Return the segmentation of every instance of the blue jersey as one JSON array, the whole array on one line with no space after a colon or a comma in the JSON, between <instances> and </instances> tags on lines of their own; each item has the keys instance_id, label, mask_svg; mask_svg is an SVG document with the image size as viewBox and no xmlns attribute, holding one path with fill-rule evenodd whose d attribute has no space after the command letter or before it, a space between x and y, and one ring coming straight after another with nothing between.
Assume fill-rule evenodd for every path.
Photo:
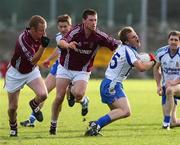
<instances>
[{"instance_id":1,"label":"blue jersey","mask_svg":"<svg viewBox=\"0 0 180 145\"><path fill-rule=\"evenodd\" d=\"M177 53L173 56L171 56L170 51L169 45L163 47L158 49L156 53L156 58L157 62L161 63L162 80L162 86L165 86L167 80L175 80L180 79L180 51L179 47Z\"/></svg>"}]
</instances>

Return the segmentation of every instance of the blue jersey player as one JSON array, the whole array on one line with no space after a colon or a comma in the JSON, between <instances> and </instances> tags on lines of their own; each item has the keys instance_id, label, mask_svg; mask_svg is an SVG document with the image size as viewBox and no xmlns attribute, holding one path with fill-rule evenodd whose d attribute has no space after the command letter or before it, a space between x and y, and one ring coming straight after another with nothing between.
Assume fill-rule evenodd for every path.
<instances>
[{"instance_id":1,"label":"blue jersey player","mask_svg":"<svg viewBox=\"0 0 180 145\"><path fill-rule=\"evenodd\" d=\"M170 129L170 125L174 127L176 126L180 126L180 119L177 119L176 116L177 101L180 97L180 45L180 32L178 31L171 31L168 36L168 45L158 49L157 52L156 57L157 63L154 68L154 76L156 80L157 86L157 91L158 95L162 96L162 106L164 118L163 123L163 129Z\"/></svg>"},{"instance_id":2,"label":"blue jersey player","mask_svg":"<svg viewBox=\"0 0 180 145\"><path fill-rule=\"evenodd\" d=\"M137 50L140 46L140 43L139 38L136 33L133 29L132 27L124 27L119 33L118 35L123 44L121 46L120 44L114 53L110 61L107 69L105 73L105 77L101 83L100 88L101 99L103 103L107 104L110 110L111 111L98 119L99 120L89 122L89 126L86 132L85 131L85 136L95 136L99 134L100 134L100 130L105 126L111 123L116 120L124 118L129 117L131 113L131 111L128 99L124 91L123 90L123 86L122 82L126 79L130 71L133 67L137 68L137 70L141 71L145 71L150 69L154 64L155 63L155 59L153 55L150 55L151 61L147 62L143 62L139 59L138 55Z\"/></svg>"}]
</instances>

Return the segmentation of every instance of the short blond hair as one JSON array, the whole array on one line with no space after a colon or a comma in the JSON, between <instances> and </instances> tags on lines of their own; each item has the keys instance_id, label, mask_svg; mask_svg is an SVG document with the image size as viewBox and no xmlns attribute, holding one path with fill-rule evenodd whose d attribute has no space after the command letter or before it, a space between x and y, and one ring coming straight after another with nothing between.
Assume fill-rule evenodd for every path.
<instances>
[{"instance_id":1,"label":"short blond hair","mask_svg":"<svg viewBox=\"0 0 180 145\"><path fill-rule=\"evenodd\" d=\"M29 26L31 29L33 26L36 30L37 28L39 24L39 23L47 25L47 24L46 20L41 16L39 15L35 15L31 17L29 21Z\"/></svg>"},{"instance_id":2,"label":"short blond hair","mask_svg":"<svg viewBox=\"0 0 180 145\"><path fill-rule=\"evenodd\" d=\"M126 41L128 41L127 33L128 34L135 31L134 30L132 27L128 26L123 28L118 32L118 36L119 38L122 42L122 44L125 44Z\"/></svg>"}]
</instances>

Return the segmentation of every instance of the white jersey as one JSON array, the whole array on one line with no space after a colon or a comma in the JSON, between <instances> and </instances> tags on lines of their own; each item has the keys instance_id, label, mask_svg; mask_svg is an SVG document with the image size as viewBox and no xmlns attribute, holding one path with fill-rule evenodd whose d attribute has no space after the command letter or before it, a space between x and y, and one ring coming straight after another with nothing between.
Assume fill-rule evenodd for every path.
<instances>
[{"instance_id":1,"label":"white jersey","mask_svg":"<svg viewBox=\"0 0 180 145\"><path fill-rule=\"evenodd\" d=\"M173 56L170 55L170 50L169 45L158 49L157 52L156 56L157 62L160 62L161 63L161 67L162 77L163 75L162 80L162 85L165 86L167 80L173 80L180 79L180 51L179 47L177 53Z\"/></svg>"},{"instance_id":2,"label":"white jersey","mask_svg":"<svg viewBox=\"0 0 180 145\"><path fill-rule=\"evenodd\" d=\"M59 42L62 38L63 37L61 33L60 32L56 34L56 40L57 46L59 49L59 54L61 54L61 49L58 45Z\"/></svg>"},{"instance_id":3,"label":"white jersey","mask_svg":"<svg viewBox=\"0 0 180 145\"><path fill-rule=\"evenodd\" d=\"M63 37L61 33L60 32L56 34L56 42L58 46L58 43L62 38Z\"/></svg>"},{"instance_id":4,"label":"white jersey","mask_svg":"<svg viewBox=\"0 0 180 145\"><path fill-rule=\"evenodd\" d=\"M136 61L140 58L138 58L138 54L136 50L129 46L125 45L119 45L112 57L107 69L105 73L105 77L109 79L114 81L115 82L121 82L126 79L130 71L134 65L133 65L135 61Z\"/></svg>"}]
</instances>

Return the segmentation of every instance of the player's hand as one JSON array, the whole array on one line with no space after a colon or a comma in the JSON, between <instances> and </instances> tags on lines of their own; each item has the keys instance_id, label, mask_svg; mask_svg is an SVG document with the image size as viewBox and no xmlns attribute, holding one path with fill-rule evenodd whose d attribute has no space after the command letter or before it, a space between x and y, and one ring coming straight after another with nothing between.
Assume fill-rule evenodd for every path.
<instances>
[{"instance_id":1,"label":"player's hand","mask_svg":"<svg viewBox=\"0 0 180 145\"><path fill-rule=\"evenodd\" d=\"M48 68L49 68L50 64L50 60L46 59L47 60L43 61L42 65L43 63L43 67Z\"/></svg>"},{"instance_id":2,"label":"player's hand","mask_svg":"<svg viewBox=\"0 0 180 145\"><path fill-rule=\"evenodd\" d=\"M71 43L70 41L68 48L75 49L77 47L78 43L76 41L72 41Z\"/></svg>"},{"instance_id":3,"label":"player's hand","mask_svg":"<svg viewBox=\"0 0 180 145\"><path fill-rule=\"evenodd\" d=\"M42 47L47 47L50 41L50 39L46 36L42 36L41 39Z\"/></svg>"},{"instance_id":4,"label":"player's hand","mask_svg":"<svg viewBox=\"0 0 180 145\"><path fill-rule=\"evenodd\" d=\"M160 85L157 89L157 94L160 96L162 96L162 87Z\"/></svg>"}]
</instances>

